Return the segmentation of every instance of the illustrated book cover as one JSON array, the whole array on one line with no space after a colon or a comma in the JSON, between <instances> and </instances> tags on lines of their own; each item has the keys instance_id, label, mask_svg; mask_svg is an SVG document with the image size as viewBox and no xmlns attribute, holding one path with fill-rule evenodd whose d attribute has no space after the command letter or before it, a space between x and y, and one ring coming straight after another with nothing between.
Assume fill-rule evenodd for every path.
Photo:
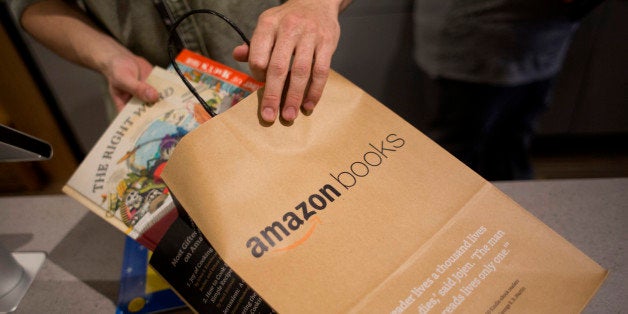
<instances>
[{"instance_id":1,"label":"illustrated book cover","mask_svg":"<svg viewBox=\"0 0 628 314\"><path fill-rule=\"evenodd\" d=\"M160 176L161 172L178 141L187 133L207 120L209 116L200 106L175 74L155 66L147 81L159 91L161 100L154 104L146 104L134 98L124 107L97 142L63 188L63 192L76 199L92 211L132 238L152 249L159 239L142 239L143 235L174 208L166 186ZM201 92L210 102L220 102L220 95L207 88Z\"/></svg>"},{"instance_id":2,"label":"illustrated book cover","mask_svg":"<svg viewBox=\"0 0 628 314\"><path fill-rule=\"evenodd\" d=\"M178 210L177 205L161 177L161 173L175 147L182 137L209 119L209 114L205 111L172 68L166 70L155 66L147 81L160 92L160 101L149 105L134 98L125 106L95 145L62 190L127 235L117 313L146 313L184 306L207 311L236 307L251 313L272 313L270 307L230 269L203 238L182 209ZM184 49L176 60L185 77L192 83L205 102L217 113L223 112L260 87L260 83L241 73L196 53ZM195 281L181 282L187 275L194 276ZM181 258L178 269L170 261ZM178 255L184 249L187 256ZM148 259L158 270L148 264Z\"/></svg>"},{"instance_id":3,"label":"illustrated book cover","mask_svg":"<svg viewBox=\"0 0 628 314\"><path fill-rule=\"evenodd\" d=\"M209 119L209 114L205 111L172 68L168 70L156 67L147 80L160 93L160 100L154 104L143 103L135 98L131 99L106 130L63 188L63 192L76 199L95 213L132 238L152 250L175 217L174 206L165 184L159 175L179 140L190 131ZM262 85L244 74L191 51L183 50L177 58L178 64L208 105L219 113L231 107L240 99L248 95Z\"/></svg>"},{"instance_id":4,"label":"illustrated book cover","mask_svg":"<svg viewBox=\"0 0 628 314\"><path fill-rule=\"evenodd\" d=\"M202 55L186 49L183 49L177 56L176 61L183 74L189 81L202 84L219 93L222 100L214 109L217 114L223 112L231 107L254 91L255 91L264 85L248 75L217 62ZM171 65L169 69L173 70Z\"/></svg>"}]
</instances>

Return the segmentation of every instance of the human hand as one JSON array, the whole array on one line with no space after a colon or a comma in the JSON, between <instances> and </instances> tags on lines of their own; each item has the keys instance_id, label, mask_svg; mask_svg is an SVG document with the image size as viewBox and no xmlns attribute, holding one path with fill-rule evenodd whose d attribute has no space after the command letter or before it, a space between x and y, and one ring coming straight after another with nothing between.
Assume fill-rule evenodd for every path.
<instances>
[{"instance_id":1,"label":"human hand","mask_svg":"<svg viewBox=\"0 0 628 314\"><path fill-rule=\"evenodd\" d=\"M257 26L252 36L250 46L242 45L234 49L233 56L237 61L244 62L248 61L253 75L258 80L265 82L260 108L261 118L267 122L273 122L277 117L282 99L283 105L280 116L287 121L293 121L297 116L300 108L311 112L320 99L329 74L332 55L336 49L340 34L338 19L341 0L291 0L279 6L269 9L260 15Z\"/></svg>"},{"instance_id":2,"label":"human hand","mask_svg":"<svg viewBox=\"0 0 628 314\"><path fill-rule=\"evenodd\" d=\"M145 102L156 102L159 97L158 92L152 87L145 83L145 81L152 69L152 65L144 59L135 55L107 34L101 31L81 10L67 2L60 0L56 1L40 1L28 6L21 16L20 21L25 29L40 42L61 56L70 61L96 71L104 75L109 83L109 90L118 110L121 110L132 96L136 96Z\"/></svg>"},{"instance_id":3,"label":"human hand","mask_svg":"<svg viewBox=\"0 0 628 314\"><path fill-rule=\"evenodd\" d=\"M152 70L153 66L145 59L129 52L115 55L107 62L107 66L103 67L102 74L106 77L109 87L109 91L118 111L122 110L126 103L134 96L145 102L155 102L159 99L159 95L156 89L146 83L146 80Z\"/></svg>"}]
</instances>

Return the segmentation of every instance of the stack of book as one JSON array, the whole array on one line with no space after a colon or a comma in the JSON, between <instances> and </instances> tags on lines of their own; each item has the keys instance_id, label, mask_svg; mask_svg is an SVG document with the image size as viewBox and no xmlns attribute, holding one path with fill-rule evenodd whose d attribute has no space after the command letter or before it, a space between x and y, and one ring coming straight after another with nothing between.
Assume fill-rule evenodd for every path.
<instances>
[{"instance_id":1,"label":"stack of book","mask_svg":"<svg viewBox=\"0 0 628 314\"><path fill-rule=\"evenodd\" d=\"M169 287L164 287L151 271L152 267L167 281L189 306L199 312L238 311L265 313L272 311L220 258L181 210L177 210L174 199L160 175L178 141L189 132L208 120L210 116L184 84L172 67L166 69L155 67L147 81L160 92L160 100L155 104L144 103L134 97L119 113L63 188L65 193L77 200L128 236L124 257L119 300L119 312L141 312L180 307L182 303ZM184 50L175 58L180 70L215 113L222 113L263 85L245 74L189 50ZM194 254L180 256L180 243L187 241ZM185 259L188 266L195 258L194 267L182 268L183 262L176 265L171 260ZM148 265L148 256L153 253L149 261L153 266Z\"/></svg>"}]
</instances>

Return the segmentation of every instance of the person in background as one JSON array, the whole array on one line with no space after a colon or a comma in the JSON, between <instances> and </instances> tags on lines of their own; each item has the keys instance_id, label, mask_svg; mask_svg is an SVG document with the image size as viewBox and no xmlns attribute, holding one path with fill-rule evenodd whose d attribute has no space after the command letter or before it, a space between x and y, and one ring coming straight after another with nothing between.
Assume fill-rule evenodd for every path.
<instances>
[{"instance_id":1,"label":"person in background","mask_svg":"<svg viewBox=\"0 0 628 314\"><path fill-rule=\"evenodd\" d=\"M178 41L182 46L237 69L251 73L258 80L266 82L259 111L263 120L271 123L279 116L288 121L295 120L300 109L311 112L319 100L329 73L331 60L340 36L338 16L351 0L243 0L233 1L211 0L132 0L99 1L95 0L70 1L58 0L12 0L10 4L24 29L36 39L59 55L73 62L101 73L108 80L110 96L119 111L133 95L146 102L155 102L159 98L157 91L145 82L153 66L168 67L167 41L169 26L176 18L193 9L211 9L228 17L248 35L252 34L250 47L235 42L239 37L225 22L215 17L191 16L177 27ZM248 62L250 70L244 68L237 62Z\"/></svg>"},{"instance_id":2,"label":"person in background","mask_svg":"<svg viewBox=\"0 0 628 314\"><path fill-rule=\"evenodd\" d=\"M415 0L414 13L415 47L414 58L419 67L430 79L435 91L433 97L426 101L437 108L435 119L425 133L471 168L488 180L530 179L534 175L527 155L536 121L548 104L554 79L561 68L571 38L581 19L602 1L560 0L483 0L471 1L449 0Z\"/></svg>"}]
</instances>

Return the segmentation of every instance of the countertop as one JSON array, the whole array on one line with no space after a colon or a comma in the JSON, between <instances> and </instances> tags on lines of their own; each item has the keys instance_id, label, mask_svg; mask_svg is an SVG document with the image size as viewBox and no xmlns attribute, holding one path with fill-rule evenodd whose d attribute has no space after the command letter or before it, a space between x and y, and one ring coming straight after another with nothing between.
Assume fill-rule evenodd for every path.
<instances>
[{"instance_id":1,"label":"countertop","mask_svg":"<svg viewBox=\"0 0 628 314\"><path fill-rule=\"evenodd\" d=\"M0 244L12 252L45 251L48 257L15 313L114 313L118 290L124 244L124 235L72 199L64 195L0 197ZM502 182L493 182L496 186L602 266L610 271L610 275L583 313L619 313L628 312L626 284L628 280L628 253L625 248L628 238L628 178L608 179L553 180Z\"/></svg>"}]
</instances>

